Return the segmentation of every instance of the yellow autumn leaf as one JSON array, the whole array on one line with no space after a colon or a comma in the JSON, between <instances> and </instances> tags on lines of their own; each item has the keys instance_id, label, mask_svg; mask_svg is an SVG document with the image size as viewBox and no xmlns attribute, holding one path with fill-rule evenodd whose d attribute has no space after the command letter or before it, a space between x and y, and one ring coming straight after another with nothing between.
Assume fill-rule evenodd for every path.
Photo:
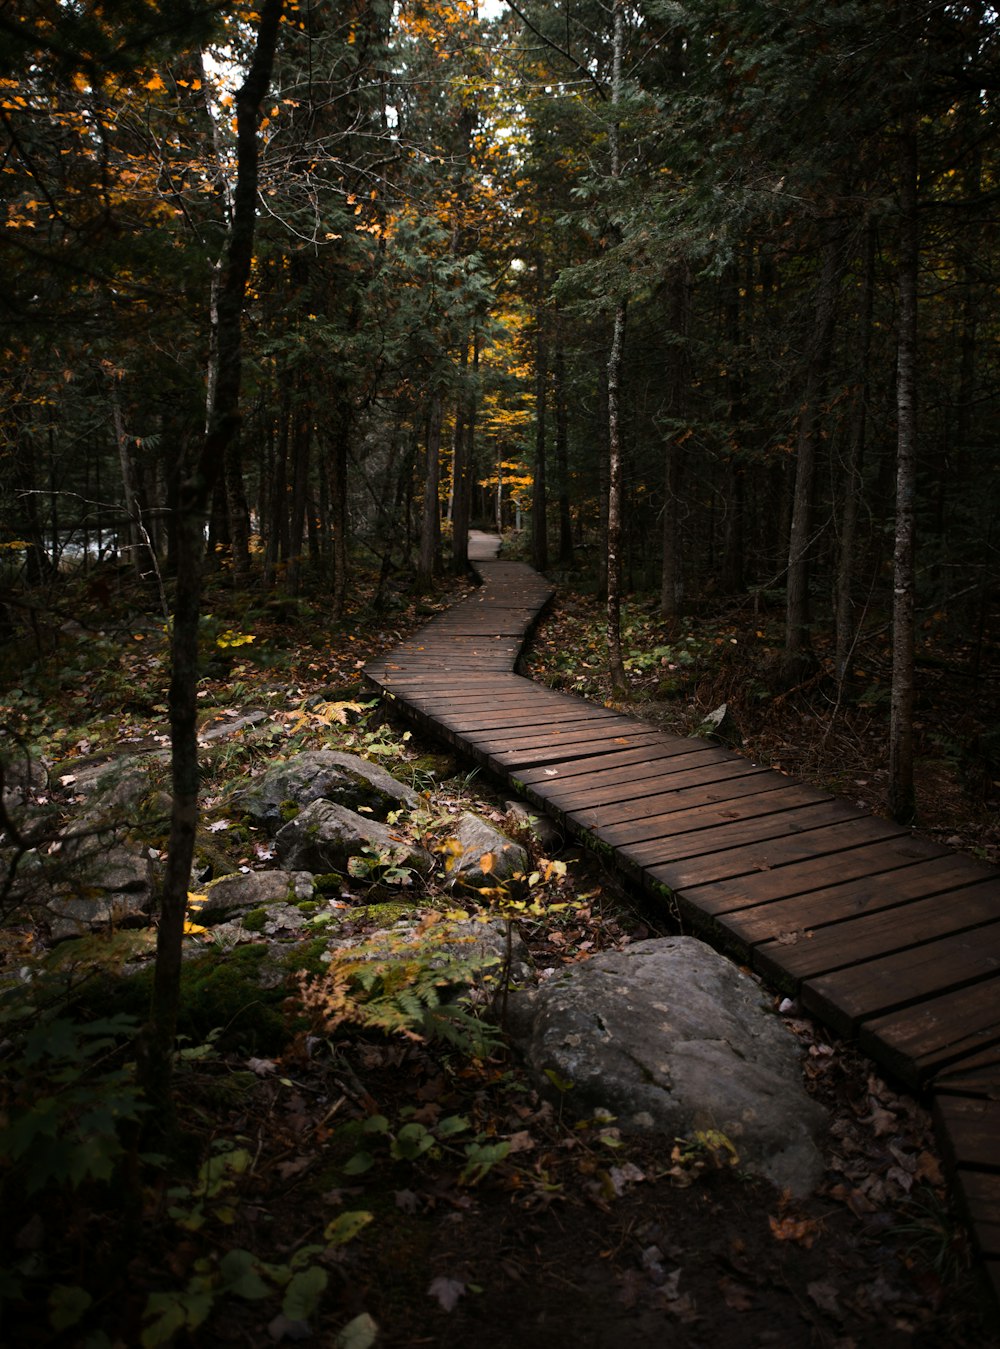
<instances>
[{"instance_id":1,"label":"yellow autumn leaf","mask_svg":"<svg viewBox=\"0 0 1000 1349\"><path fill-rule=\"evenodd\" d=\"M164 90L166 86L160 75L156 73L145 83L144 87L151 92L158 92Z\"/></svg>"},{"instance_id":2,"label":"yellow autumn leaf","mask_svg":"<svg viewBox=\"0 0 1000 1349\"><path fill-rule=\"evenodd\" d=\"M488 875L493 871L495 863L495 855L491 852L486 852L480 857L479 862L480 868L484 875Z\"/></svg>"}]
</instances>

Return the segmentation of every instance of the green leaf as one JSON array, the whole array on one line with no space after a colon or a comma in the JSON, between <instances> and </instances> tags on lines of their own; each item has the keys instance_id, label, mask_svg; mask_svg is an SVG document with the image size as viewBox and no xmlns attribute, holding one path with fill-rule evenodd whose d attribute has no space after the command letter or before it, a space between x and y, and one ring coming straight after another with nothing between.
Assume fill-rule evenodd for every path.
<instances>
[{"instance_id":1,"label":"green leaf","mask_svg":"<svg viewBox=\"0 0 1000 1349\"><path fill-rule=\"evenodd\" d=\"M389 1124L388 1118L381 1114L372 1116L365 1120L362 1126L362 1132L369 1134L384 1134L388 1132Z\"/></svg>"},{"instance_id":2,"label":"green leaf","mask_svg":"<svg viewBox=\"0 0 1000 1349\"><path fill-rule=\"evenodd\" d=\"M50 1324L55 1331L60 1332L76 1325L82 1316L92 1304L92 1295L79 1286L56 1285L51 1291L48 1299Z\"/></svg>"},{"instance_id":3,"label":"green leaf","mask_svg":"<svg viewBox=\"0 0 1000 1349\"><path fill-rule=\"evenodd\" d=\"M142 1349L159 1349L159 1346L168 1345L178 1331L182 1329L186 1322L186 1312L181 1304L179 1295L175 1293L153 1293L148 1297L145 1315L146 1320L152 1317L158 1318L143 1330L141 1337Z\"/></svg>"},{"instance_id":4,"label":"green leaf","mask_svg":"<svg viewBox=\"0 0 1000 1349\"><path fill-rule=\"evenodd\" d=\"M282 1306L282 1312L290 1321L305 1321L316 1309L328 1282L327 1272L317 1266L312 1266L296 1274L287 1286Z\"/></svg>"},{"instance_id":5,"label":"green leaf","mask_svg":"<svg viewBox=\"0 0 1000 1349\"><path fill-rule=\"evenodd\" d=\"M345 1175L359 1175L370 1169L374 1164L374 1157L366 1151L360 1151L352 1156L344 1165L342 1169Z\"/></svg>"},{"instance_id":6,"label":"green leaf","mask_svg":"<svg viewBox=\"0 0 1000 1349\"><path fill-rule=\"evenodd\" d=\"M466 1118L459 1115L443 1118L435 1127L435 1131L439 1139L453 1136L470 1128L470 1123Z\"/></svg>"},{"instance_id":7,"label":"green leaf","mask_svg":"<svg viewBox=\"0 0 1000 1349\"><path fill-rule=\"evenodd\" d=\"M241 1249L235 1249L226 1253L220 1262L220 1269L224 1289L247 1300L257 1300L268 1296L272 1290L260 1276L255 1258L251 1252Z\"/></svg>"},{"instance_id":8,"label":"green leaf","mask_svg":"<svg viewBox=\"0 0 1000 1349\"><path fill-rule=\"evenodd\" d=\"M359 1210L343 1212L327 1226L324 1232L324 1238L329 1245L336 1246L345 1245L360 1233L367 1225L373 1221L374 1215L368 1211Z\"/></svg>"},{"instance_id":9,"label":"green leaf","mask_svg":"<svg viewBox=\"0 0 1000 1349\"><path fill-rule=\"evenodd\" d=\"M411 1122L401 1127L390 1148L393 1159L413 1161L434 1146L434 1136L420 1123Z\"/></svg>"},{"instance_id":10,"label":"green leaf","mask_svg":"<svg viewBox=\"0 0 1000 1349\"><path fill-rule=\"evenodd\" d=\"M362 1313L341 1329L334 1342L333 1349L370 1349L376 1342L379 1332L378 1325L368 1313Z\"/></svg>"}]
</instances>

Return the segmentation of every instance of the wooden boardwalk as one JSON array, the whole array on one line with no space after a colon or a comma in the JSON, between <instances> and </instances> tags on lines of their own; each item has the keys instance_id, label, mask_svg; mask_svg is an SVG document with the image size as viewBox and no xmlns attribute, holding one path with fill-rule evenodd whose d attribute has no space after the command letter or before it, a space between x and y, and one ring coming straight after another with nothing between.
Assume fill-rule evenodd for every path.
<instances>
[{"instance_id":1,"label":"wooden boardwalk","mask_svg":"<svg viewBox=\"0 0 1000 1349\"><path fill-rule=\"evenodd\" d=\"M995 1292L1000 1296L1000 872L933 844L911 831L701 739L679 738L578 697L549 690L513 673L527 631L554 591L528 565L498 560L496 537L473 534L469 553L484 585L364 671L369 681L411 718L499 776L578 839L614 856L617 865L650 894L661 898L684 928L755 969L840 1034L851 1035L886 1072L930 1098L940 1139Z\"/></svg>"}]
</instances>

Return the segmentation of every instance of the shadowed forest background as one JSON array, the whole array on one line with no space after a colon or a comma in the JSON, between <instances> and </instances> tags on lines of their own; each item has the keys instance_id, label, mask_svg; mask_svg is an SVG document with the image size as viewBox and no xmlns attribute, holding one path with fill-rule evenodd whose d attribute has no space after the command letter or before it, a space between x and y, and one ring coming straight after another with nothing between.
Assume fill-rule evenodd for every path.
<instances>
[{"instance_id":1,"label":"shadowed forest background","mask_svg":"<svg viewBox=\"0 0 1000 1349\"><path fill-rule=\"evenodd\" d=\"M66 767L109 744L155 735L169 751L153 984L133 1026L125 1119L155 1108L169 1134L177 1104L175 1034L185 1027L181 969L206 795L226 774L198 760L203 712L295 691L303 710L288 735L337 734L358 753L389 753L359 690L360 667L467 583L469 527L492 529L561 587L528 665L535 677L620 705L685 734L725 701L749 752L996 861L1000 770L997 685L1000 590L998 14L991 4L909 0L690 0L477 4L464 0L264 0L260 5L202 0L26 0L0 6L0 761L5 789L37 791L30 764ZM3 797L8 972L52 934L21 928L26 857L63 846L50 824L22 820ZM166 1343L197 1315L175 1299L141 1342ZM62 1252L66 1297L48 1317L70 1328L85 1312ZM32 1056L23 1007L14 1007L8 1046ZM113 1153L137 1175L137 1135ZM77 1236L105 1201L79 1200ZM251 1265L225 1275L250 1299ZM15 1091L0 1141L10 1148Z\"/></svg>"}]
</instances>

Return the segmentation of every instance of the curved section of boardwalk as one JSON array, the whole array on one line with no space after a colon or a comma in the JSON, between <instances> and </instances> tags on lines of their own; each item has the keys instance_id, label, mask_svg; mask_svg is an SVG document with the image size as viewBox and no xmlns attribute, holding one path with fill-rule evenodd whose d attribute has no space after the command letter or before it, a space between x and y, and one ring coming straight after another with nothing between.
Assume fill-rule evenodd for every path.
<instances>
[{"instance_id":1,"label":"curved section of boardwalk","mask_svg":"<svg viewBox=\"0 0 1000 1349\"><path fill-rule=\"evenodd\" d=\"M554 590L528 565L499 560L496 537L473 534L469 553L484 585L365 671L368 680L410 717L498 775L578 838L613 856L618 866L647 891L662 898L684 927L756 969L838 1032L856 1037L869 1056L914 1089L931 1092L938 1129L994 1286L1000 1293L1000 872L948 851L887 820L700 739L674 737L634 718L535 684L512 671L527 633Z\"/></svg>"}]
</instances>

